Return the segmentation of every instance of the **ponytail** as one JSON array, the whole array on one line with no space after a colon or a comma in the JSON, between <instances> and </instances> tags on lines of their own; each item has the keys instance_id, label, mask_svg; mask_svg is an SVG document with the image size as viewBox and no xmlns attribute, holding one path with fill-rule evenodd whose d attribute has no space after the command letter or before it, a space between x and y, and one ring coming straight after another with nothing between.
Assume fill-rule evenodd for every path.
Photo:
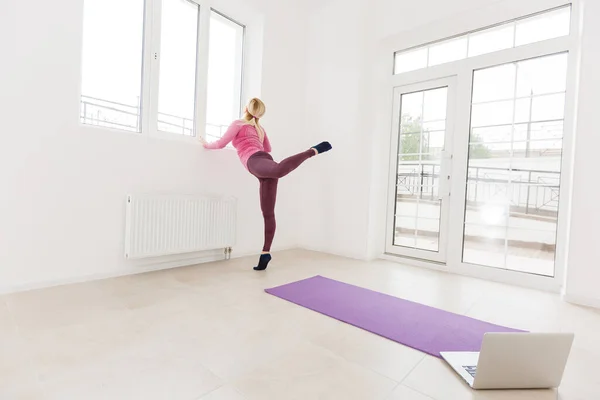
<instances>
[{"instance_id":1,"label":"ponytail","mask_svg":"<svg viewBox=\"0 0 600 400\"><path fill-rule=\"evenodd\" d=\"M244 116L242 120L245 124L252 125L255 129L258 135L260 140L263 141L265 134L263 128L260 126L259 119L265 114L266 108L264 104L261 100L257 98L252 98L249 102L246 108Z\"/></svg>"}]
</instances>

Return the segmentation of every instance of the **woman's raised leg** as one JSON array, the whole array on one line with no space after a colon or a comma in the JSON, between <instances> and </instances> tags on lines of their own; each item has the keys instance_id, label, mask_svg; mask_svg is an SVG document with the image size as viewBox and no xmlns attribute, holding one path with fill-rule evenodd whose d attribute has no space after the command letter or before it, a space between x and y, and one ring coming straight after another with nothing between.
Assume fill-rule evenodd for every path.
<instances>
[{"instance_id":1,"label":"woman's raised leg","mask_svg":"<svg viewBox=\"0 0 600 400\"><path fill-rule=\"evenodd\" d=\"M265 153L261 153L263 156L253 156L248 161L248 168L251 173L259 178L268 179L280 179L296 169L304 162L310 158L316 155L331 149L331 145L327 142L324 142L307 150L287 158L278 163L273 160L270 156Z\"/></svg>"}]
</instances>

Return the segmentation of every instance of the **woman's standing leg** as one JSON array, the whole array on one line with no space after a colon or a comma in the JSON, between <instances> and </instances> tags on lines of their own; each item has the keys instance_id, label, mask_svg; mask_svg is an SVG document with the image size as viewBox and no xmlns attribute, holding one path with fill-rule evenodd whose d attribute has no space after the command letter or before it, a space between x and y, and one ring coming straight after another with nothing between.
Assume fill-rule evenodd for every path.
<instances>
[{"instance_id":1,"label":"woman's standing leg","mask_svg":"<svg viewBox=\"0 0 600 400\"><path fill-rule=\"evenodd\" d=\"M276 229L275 208L277 194L278 180L276 179L262 179L260 186L260 198L261 208L265 224L265 238L263 252L270 252Z\"/></svg>"},{"instance_id":2,"label":"woman's standing leg","mask_svg":"<svg viewBox=\"0 0 600 400\"><path fill-rule=\"evenodd\" d=\"M260 185L260 203L264 221L264 240L263 253L259 260L259 264L253 269L258 270L263 270L267 268L268 264L271 259L270 252L276 229L275 208L277 193L278 179L266 178L259 179Z\"/></svg>"}]
</instances>

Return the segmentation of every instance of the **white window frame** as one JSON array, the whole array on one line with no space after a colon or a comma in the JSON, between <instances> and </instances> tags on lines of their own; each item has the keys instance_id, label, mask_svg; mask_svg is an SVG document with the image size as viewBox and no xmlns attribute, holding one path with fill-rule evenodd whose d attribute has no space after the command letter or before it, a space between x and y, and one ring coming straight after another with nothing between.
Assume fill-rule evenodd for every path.
<instances>
[{"instance_id":1,"label":"white window frame","mask_svg":"<svg viewBox=\"0 0 600 400\"><path fill-rule=\"evenodd\" d=\"M140 108L141 132L135 132L113 128L91 125L80 122L80 126L157 138L181 141L196 144L200 143L200 139L206 136L207 87L208 75L210 16L213 11L239 25L243 28L241 52L238 59L242 72L236 87L241 99L239 107L240 114L247 95L260 96L262 55L263 17L243 4L222 3L218 0L185 0L199 6L196 58L196 80L194 122L194 135L190 136L158 130L158 104L160 65L161 17L162 0L145 0L142 67L141 104Z\"/></svg>"},{"instance_id":2,"label":"white window frame","mask_svg":"<svg viewBox=\"0 0 600 400\"><path fill-rule=\"evenodd\" d=\"M209 9L209 21L212 12L223 18L242 27L242 34L237 36L238 45L241 44L242 51L236 55L236 71L241 69L241 74L235 76L236 82L234 86L234 97L239 97L241 103L233 105L232 113L241 117L242 115L242 110L245 104L244 95L246 91L244 87L245 79L245 69L246 51L245 47L247 42L246 37L246 32L247 28L244 24L214 8ZM206 61L206 75L204 91L205 91L205 102L204 109L206 109L206 105L208 92L207 88L208 80L208 55ZM203 136L209 140L210 140L205 132ZM205 117L204 125L202 126L206 127L207 122ZM232 148L232 146L228 144L227 148ZM203 116L207 116L205 112Z\"/></svg>"},{"instance_id":3,"label":"white window frame","mask_svg":"<svg viewBox=\"0 0 600 400\"><path fill-rule=\"evenodd\" d=\"M529 14L503 22L489 26L483 27L469 32L438 40L399 51L394 52L394 74L402 74L417 70L429 68L439 65L458 61L478 55L470 56L469 53L471 36L490 32L498 28L507 27L512 29L513 34L511 46L505 49L527 45L527 44L517 44L518 23L522 22L526 22L541 16L570 8L570 2L560 6ZM461 40L465 40L465 53L454 61L445 61L430 65L431 59L431 50L437 46L442 45ZM396 72L398 59L395 57L417 51L426 51L426 66L413 69L402 72ZM492 51L484 53L480 55L498 52L506 49ZM549 40L548 38L540 41Z\"/></svg>"},{"instance_id":4,"label":"white window frame","mask_svg":"<svg viewBox=\"0 0 600 400\"><path fill-rule=\"evenodd\" d=\"M570 35L520 46L395 75L393 73L393 55L400 49L414 47L414 43L403 47L397 47L402 41L401 39L391 40L384 45L386 56L385 69L389 74L385 84L381 84L382 96L385 89L387 121L392 121L393 105L390 94L394 88L444 78L457 77L457 91L455 101L456 114L454 132L463 134L455 134L451 150L453 155L451 192L453 199L450 206L450 228L447 252L447 260L445 264L410 259L384 254L383 258L396 260L428 268L517 285L558 292L564 287L566 273L569 221L570 217L573 155L575 132L577 77L580 53L580 0L569 1L535 0L529 4L521 6L522 15L488 16L489 25L497 24L531 14L571 4L571 26ZM470 264L462 262L464 209L466 193L471 105L471 99L474 71L480 69L564 52L568 52L568 63L563 140L563 154L561 164L561 196L559 204L554 278ZM395 173L395 159L388 160L389 174ZM386 215L385 220L377 223L382 230L390 216ZM389 125L386 129L388 135L397 133ZM446 36L451 37L460 31ZM388 192L386 202L390 197Z\"/></svg>"},{"instance_id":5,"label":"white window frame","mask_svg":"<svg viewBox=\"0 0 600 400\"><path fill-rule=\"evenodd\" d=\"M243 77L245 52L244 51L246 26L242 23L221 12L217 9L211 8L210 11L229 21L242 27L242 32L236 39L242 50L241 53L236 54L236 71L241 69L241 74L235 76L236 82L234 86L234 91L233 95L240 98L240 102L237 106L234 104L232 112L239 114L240 118L244 101L243 100L244 91L243 88L244 81Z\"/></svg>"}]
</instances>

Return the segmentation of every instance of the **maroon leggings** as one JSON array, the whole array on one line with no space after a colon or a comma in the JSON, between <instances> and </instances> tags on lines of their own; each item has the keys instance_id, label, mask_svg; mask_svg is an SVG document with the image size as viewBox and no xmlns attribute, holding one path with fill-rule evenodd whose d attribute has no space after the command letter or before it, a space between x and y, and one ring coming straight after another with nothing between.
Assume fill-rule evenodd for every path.
<instances>
[{"instance_id":1,"label":"maroon leggings","mask_svg":"<svg viewBox=\"0 0 600 400\"><path fill-rule=\"evenodd\" d=\"M274 214L277 192L278 180L293 171L309 158L315 155L314 150L310 149L285 159L278 163L266 152L257 152L250 157L247 164L249 172L257 177L260 183L260 202L264 220L264 243L263 252L269 252L274 238L276 227L275 212Z\"/></svg>"}]
</instances>

